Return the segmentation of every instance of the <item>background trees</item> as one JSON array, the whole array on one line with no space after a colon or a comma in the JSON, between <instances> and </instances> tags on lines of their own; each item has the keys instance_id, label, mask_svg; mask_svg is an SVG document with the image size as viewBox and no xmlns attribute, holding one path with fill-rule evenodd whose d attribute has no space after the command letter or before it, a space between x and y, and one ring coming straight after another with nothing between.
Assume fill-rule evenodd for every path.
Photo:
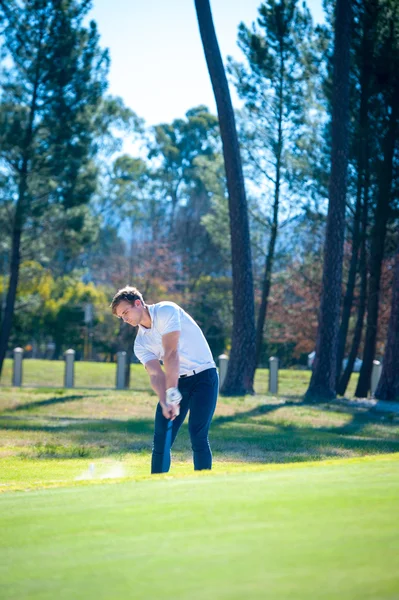
<instances>
[{"instance_id":1,"label":"background trees","mask_svg":"<svg viewBox=\"0 0 399 600\"><path fill-rule=\"evenodd\" d=\"M107 53L99 49L96 27L92 22L87 30L82 24L90 4L71 0L63 3L48 0L38 0L34 2L2 2L4 23L4 51L7 62L1 93L0 116L0 155L1 165L10 182L8 205L10 212L10 276L0 336L0 373L11 329L18 283L23 236L26 229L40 229L43 214L62 212L65 219L69 219L68 230L82 231L84 223L84 211L79 211L89 200L95 186L95 168L92 159L95 149L93 137L94 114L106 87ZM58 231L61 241L59 253L65 252L67 244L62 227Z\"/></svg>"},{"instance_id":2,"label":"background trees","mask_svg":"<svg viewBox=\"0 0 399 600\"><path fill-rule=\"evenodd\" d=\"M149 303L168 298L181 303L203 327L215 356L228 351L231 359L226 391L239 394L251 389L255 362L263 366L272 352L280 358L282 366L306 366L308 354L315 348L319 308L323 295L334 299L335 310L324 298L322 311L334 320L325 326L330 342L319 342L314 376L315 396L344 393L357 357L364 355L357 395L367 395L373 358L382 359L387 346L393 284L393 266L397 243L399 174L398 147L398 9L395 0L365 0L353 3L352 39L350 54L350 116L348 126L348 174L345 206L340 195L339 242L326 252L334 264L334 275L323 278L323 248L327 233L333 237L339 230L327 215L333 135L339 132L330 122L338 84L333 79L334 34L347 38L334 15L334 3L326 3L326 24L314 28L307 6L293 0L270 0L260 3L257 23L242 23L236 33L243 60L228 62L227 72L243 103L235 115L242 163L242 172L226 93L224 71L211 69L219 100L219 119L204 106L194 106L178 119L150 127L118 98L106 96L108 55L100 46L95 24L84 24L90 3L81 0L20 2L0 0L2 76L0 84L0 346L4 357L6 347L23 344L38 355L58 357L73 343L79 356L111 360L119 348L131 353L132 339L109 314L108 305L116 288L132 283L140 287ZM202 33L211 32L209 2L198 2L197 9L207 18ZM88 324L85 315L89 303L93 308L88 346ZM334 337L339 313L340 323L337 351ZM345 215L345 232L342 237L342 211ZM254 333L255 316L257 320L256 352ZM344 282L339 285L340 264Z\"/></svg>"},{"instance_id":3,"label":"background trees","mask_svg":"<svg viewBox=\"0 0 399 600\"><path fill-rule=\"evenodd\" d=\"M392 299L387 341L383 362L381 377L375 395L375 397L381 400L399 401L399 371L398 367L399 363L399 252L397 250L394 268L394 273L392 291Z\"/></svg>"},{"instance_id":4,"label":"background trees","mask_svg":"<svg viewBox=\"0 0 399 600\"><path fill-rule=\"evenodd\" d=\"M399 80L398 72L399 60L399 30L398 26L399 8L396 2L388 2L383 4L377 14L376 30L375 71L374 78L373 117L376 135L374 139L376 145L374 159L372 166L375 174L375 182L373 198L373 213L370 236L369 283L367 305L367 319L362 367L356 391L356 396L365 396L369 390L373 360L375 355L380 295L380 281L386 243L387 228L393 214L393 208L397 201L394 191L394 160L398 142Z\"/></svg>"},{"instance_id":5,"label":"background trees","mask_svg":"<svg viewBox=\"0 0 399 600\"><path fill-rule=\"evenodd\" d=\"M265 261L263 275L258 284L261 289L261 296L257 319L256 336L256 363L258 364L261 356L277 239L279 228L297 216L301 205L307 203L302 184L305 175L310 179L305 156L312 140L315 144L315 130L317 126L317 119L311 122L310 116L315 107L315 97L314 93L317 56L316 40L309 11L306 7L299 7L296 0L281 2L272 0L262 4L259 9L258 24L251 29L242 23L239 28L239 45L246 59L246 65L230 61L230 71L240 96L244 101L244 109L241 115L241 137L247 176L257 191L255 219L263 224L262 242L265 246Z\"/></svg>"}]
</instances>

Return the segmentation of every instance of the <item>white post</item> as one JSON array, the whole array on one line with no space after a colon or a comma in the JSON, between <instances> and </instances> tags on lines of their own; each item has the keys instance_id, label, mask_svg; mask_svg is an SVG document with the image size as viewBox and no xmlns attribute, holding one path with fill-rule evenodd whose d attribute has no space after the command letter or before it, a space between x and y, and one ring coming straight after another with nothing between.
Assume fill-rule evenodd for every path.
<instances>
[{"instance_id":1,"label":"white post","mask_svg":"<svg viewBox=\"0 0 399 600\"><path fill-rule=\"evenodd\" d=\"M269 392L273 394L277 394L278 392L278 365L279 361L278 358L274 357L270 357L269 362Z\"/></svg>"},{"instance_id":2,"label":"white post","mask_svg":"<svg viewBox=\"0 0 399 600\"><path fill-rule=\"evenodd\" d=\"M13 364L13 370L12 385L15 387L22 387L22 373L23 353L23 349L19 347L16 347L13 352L14 357Z\"/></svg>"},{"instance_id":3,"label":"white post","mask_svg":"<svg viewBox=\"0 0 399 600\"><path fill-rule=\"evenodd\" d=\"M126 367L126 351L119 351L117 354L117 361L116 384L116 389L125 389L125 383L126 375L125 377Z\"/></svg>"},{"instance_id":4,"label":"white post","mask_svg":"<svg viewBox=\"0 0 399 600\"><path fill-rule=\"evenodd\" d=\"M371 396L373 397L377 388L381 374L382 370L382 364L380 361L374 360L373 363L371 378L370 391Z\"/></svg>"},{"instance_id":5,"label":"white post","mask_svg":"<svg viewBox=\"0 0 399 600\"><path fill-rule=\"evenodd\" d=\"M227 355L223 354L218 357L219 369L219 388L221 388L224 382L226 376L229 359Z\"/></svg>"},{"instance_id":6,"label":"white post","mask_svg":"<svg viewBox=\"0 0 399 600\"><path fill-rule=\"evenodd\" d=\"M64 387L66 388L74 388L74 366L75 352L73 349L69 349L64 353L65 359L65 364Z\"/></svg>"}]
</instances>

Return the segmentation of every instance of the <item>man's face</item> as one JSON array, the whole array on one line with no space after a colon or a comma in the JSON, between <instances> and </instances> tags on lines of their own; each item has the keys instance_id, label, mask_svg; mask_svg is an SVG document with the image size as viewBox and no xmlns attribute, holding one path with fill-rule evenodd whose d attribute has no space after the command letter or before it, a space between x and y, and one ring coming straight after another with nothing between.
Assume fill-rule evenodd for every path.
<instances>
[{"instance_id":1,"label":"man's face","mask_svg":"<svg viewBox=\"0 0 399 600\"><path fill-rule=\"evenodd\" d=\"M116 309L116 315L132 326L137 326L140 322L144 311L144 307L140 300L135 300L134 305L126 301L121 301L118 305Z\"/></svg>"}]
</instances>

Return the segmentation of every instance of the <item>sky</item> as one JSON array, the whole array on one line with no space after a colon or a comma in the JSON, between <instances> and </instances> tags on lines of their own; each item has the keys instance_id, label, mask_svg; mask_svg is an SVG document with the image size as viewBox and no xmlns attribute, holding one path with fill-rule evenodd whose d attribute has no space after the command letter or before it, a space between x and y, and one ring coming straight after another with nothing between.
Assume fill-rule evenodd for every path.
<instances>
[{"instance_id":1,"label":"sky","mask_svg":"<svg viewBox=\"0 0 399 600\"><path fill-rule=\"evenodd\" d=\"M190 108L203 104L216 114L216 108L197 23L194 0L93 0L93 8L88 16L96 21L101 37L101 46L109 48L111 60L109 79L109 93L122 98L125 104L146 121L148 126L183 117ZM260 0L211 0L211 4L215 28L224 62L229 55L240 61L242 55L237 45L237 29L240 21L249 26L256 20ZM306 0L315 22L323 22L322 0ZM230 84L233 105L239 107L239 101Z\"/></svg>"}]
</instances>

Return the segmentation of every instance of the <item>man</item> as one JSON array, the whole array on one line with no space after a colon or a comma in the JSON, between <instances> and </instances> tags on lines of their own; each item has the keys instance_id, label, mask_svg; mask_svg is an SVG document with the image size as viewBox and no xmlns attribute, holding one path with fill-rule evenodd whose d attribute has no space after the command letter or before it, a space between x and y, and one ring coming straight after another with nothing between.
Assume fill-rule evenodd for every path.
<instances>
[{"instance_id":1,"label":"man","mask_svg":"<svg viewBox=\"0 0 399 600\"><path fill-rule=\"evenodd\" d=\"M156 411L151 473L167 472L170 467L170 449L165 447L168 430L171 426L171 446L179 430L189 410L189 429L195 470L212 469L212 457L208 437L209 428L216 406L218 391L218 375L209 346L201 330L194 320L179 306L172 302L161 302L151 305L146 305L141 294L136 288L128 286L117 292L112 301L111 307L114 314L138 330L134 346L134 352L149 374L152 387L157 394L159 400Z\"/></svg>"}]
</instances>

